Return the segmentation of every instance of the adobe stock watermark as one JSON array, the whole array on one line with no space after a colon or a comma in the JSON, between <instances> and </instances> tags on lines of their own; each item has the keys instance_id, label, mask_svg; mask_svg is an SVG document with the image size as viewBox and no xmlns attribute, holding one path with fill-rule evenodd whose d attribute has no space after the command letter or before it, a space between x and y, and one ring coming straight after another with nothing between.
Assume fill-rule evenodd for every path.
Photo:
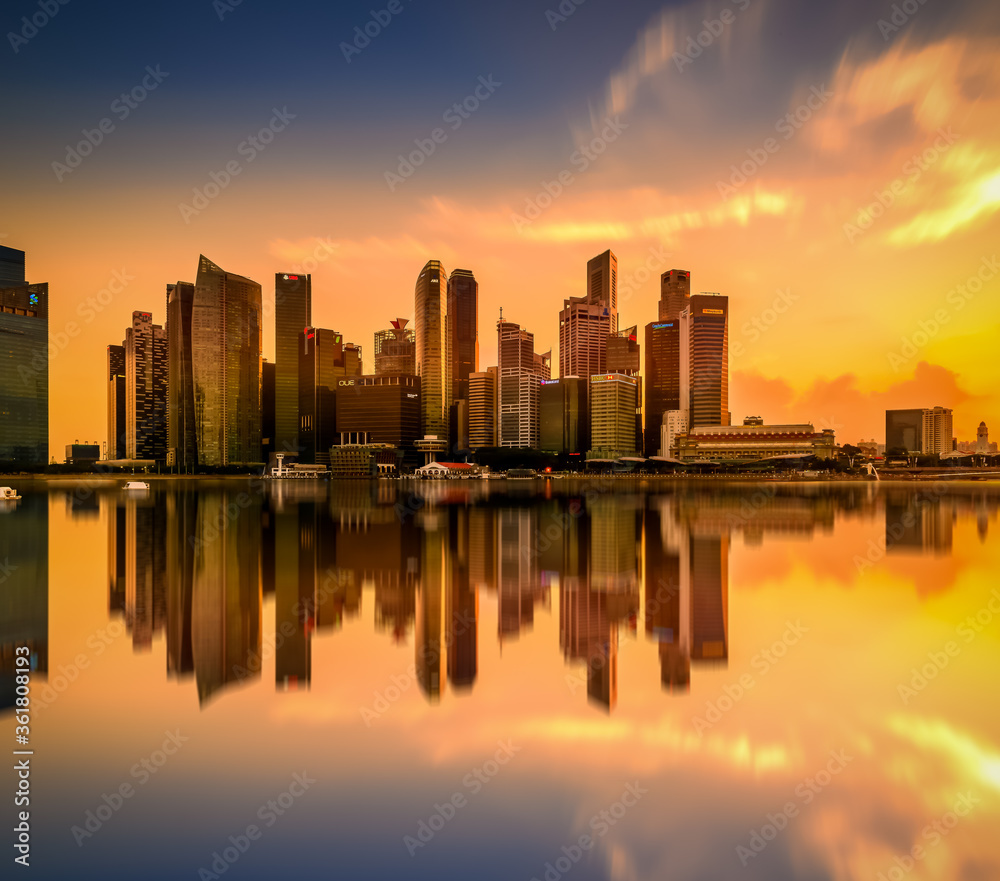
<instances>
[{"instance_id":1,"label":"adobe stock watermark","mask_svg":"<svg viewBox=\"0 0 1000 881\"><path fill-rule=\"evenodd\" d=\"M58 182L62 182L65 177L81 165L84 159L91 155L116 129L115 121L109 116L101 119L93 129L84 128L81 132L84 138L74 145L67 143L65 161L52 161L51 166ZM164 71L158 63L155 67L146 66L145 74L137 85L128 91L122 93L111 102L109 110L121 122L126 120L171 73Z\"/></svg>"},{"instance_id":2,"label":"adobe stock watermark","mask_svg":"<svg viewBox=\"0 0 1000 881\"><path fill-rule=\"evenodd\" d=\"M47 683L40 688L36 688L36 694L34 698L34 706L36 710L45 709L57 700L60 695L68 690L90 666L92 659L102 655L115 640L126 634L127 628L119 621L111 621L107 626L96 631L87 638L85 644L89 652L80 652L67 664L59 664L55 671L50 671Z\"/></svg>"},{"instance_id":3,"label":"adobe stock watermark","mask_svg":"<svg viewBox=\"0 0 1000 881\"><path fill-rule=\"evenodd\" d=\"M877 881L900 881L915 868L917 863L927 858L928 850L937 846L956 828L960 819L968 816L976 805L981 805L982 801L977 795L970 791L958 795L951 809L925 826L921 831L919 838L927 844L914 844L906 855L893 857L894 865L884 872L878 872Z\"/></svg>"},{"instance_id":4,"label":"adobe stock watermark","mask_svg":"<svg viewBox=\"0 0 1000 881\"><path fill-rule=\"evenodd\" d=\"M904 706L919 694L962 653L963 648L975 640L977 636L992 625L996 616L1000 614L1000 589L995 588L990 595L990 600L975 613L966 617L955 629L956 635L962 639L961 645L953 639L946 642L940 649L927 652L928 661L920 666L911 668L911 676L908 684L900 683L897 687L897 692Z\"/></svg>"},{"instance_id":5,"label":"adobe stock watermark","mask_svg":"<svg viewBox=\"0 0 1000 881\"><path fill-rule=\"evenodd\" d=\"M342 41L339 47L347 63L350 64L354 55L358 55L393 22L394 17L402 13L405 8L401 0L390 0L385 9L371 11L369 20L362 26L355 27L352 42Z\"/></svg>"},{"instance_id":6,"label":"adobe stock watermark","mask_svg":"<svg viewBox=\"0 0 1000 881\"><path fill-rule=\"evenodd\" d=\"M273 115L270 121L255 133L250 135L237 145L236 152L241 159L230 159L222 170L209 172L209 181L200 187L194 188L190 205L184 202L178 203L178 209L185 224L190 224L192 218L201 214L232 182L252 162L274 141L275 137L286 129L291 121L296 118L296 114L290 113L285 105L282 109L272 108Z\"/></svg>"},{"instance_id":7,"label":"adobe stock watermark","mask_svg":"<svg viewBox=\"0 0 1000 881\"><path fill-rule=\"evenodd\" d=\"M916 13L926 4L929 0L904 0L900 3L894 3L891 7L891 14L888 19L879 19L876 24L884 42L888 42L892 36L905 27Z\"/></svg>"},{"instance_id":8,"label":"adobe stock watermark","mask_svg":"<svg viewBox=\"0 0 1000 881\"><path fill-rule=\"evenodd\" d=\"M944 300L947 305L936 310L930 318L918 322L918 329L910 334L901 338L901 347L886 354L889 362L895 373L911 362L944 328L951 321L953 314L961 311L982 292L984 286L994 279L1000 271L1000 263L995 254L992 258L984 257L978 270L961 284L957 285L946 293Z\"/></svg>"},{"instance_id":9,"label":"adobe stock watermark","mask_svg":"<svg viewBox=\"0 0 1000 881\"><path fill-rule=\"evenodd\" d=\"M263 830L255 823L251 823L244 830L228 837L229 844L211 854L210 868L200 867L198 873L199 881L217 881L224 874L248 852L254 843L262 838ZM277 821L279 816L283 816L317 781L304 772L293 774L292 779L287 788L272 799L261 805L256 814L257 819L261 821L265 828L271 828Z\"/></svg>"},{"instance_id":10,"label":"adobe stock watermark","mask_svg":"<svg viewBox=\"0 0 1000 881\"><path fill-rule=\"evenodd\" d=\"M609 145L615 142L628 127L616 114L614 119L606 117L600 133L572 153L569 158L570 167L562 170L550 181L542 181L541 185L542 189L531 198L526 199L523 214L511 213L511 219L516 231L521 232L541 216L577 179L577 175L585 173L598 158L605 153ZM577 169L575 175L571 168Z\"/></svg>"},{"instance_id":11,"label":"adobe stock watermark","mask_svg":"<svg viewBox=\"0 0 1000 881\"><path fill-rule=\"evenodd\" d=\"M22 26L19 32L8 32L7 38L15 54L19 52L21 47L25 45L37 35L59 12L61 7L67 5L71 0L40 0L37 11L32 14L30 20L26 15L21 18Z\"/></svg>"},{"instance_id":12,"label":"adobe stock watermark","mask_svg":"<svg viewBox=\"0 0 1000 881\"><path fill-rule=\"evenodd\" d=\"M213 0L212 6L220 22L224 20L227 15L231 14L242 4L243 0Z\"/></svg>"},{"instance_id":13,"label":"adobe stock watermark","mask_svg":"<svg viewBox=\"0 0 1000 881\"><path fill-rule=\"evenodd\" d=\"M462 778L462 786L470 792L468 798L463 790L456 790L443 804L435 803L431 814L418 822L416 835L404 835L402 841L411 857L433 840L457 814L461 810L469 804L469 797L478 795L500 772L522 748L507 740L498 741L498 748L495 752L493 758L474 768Z\"/></svg>"},{"instance_id":14,"label":"adobe stock watermark","mask_svg":"<svg viewBox=\"0 0 1000 881\"><path fill-rule=\"evenodd\" d=\"M406 156L399 154L396 172L386 170L384 177L391 192L411 177L448 139L450 135L444 128L436 127L430 132L428 138L414 138L415 149ZM477 84L469 95L447 108L442 115L442 121L448 125L452 133L458 130L496 91L503 84L495 80L492 73L487 76L479 76Z\"/></svg>"},{"instance_id":15,"label":"adobe stock watermark","mask_svg":"<svg viewBox=\"0 0 1000 881\"><path fill-rule=\"evenodd\" d=\"M650 255L639 268L624 274L619 274L618 281L618 299L619 307L630 300L640 286L656 276L665 266L670 253L664 246L651 246L648 250Z\"/></svg>"},{"instance_id":16,"label":"adobe stock watermark","mask_svg":"<svg viewBox=\"0 0 1000 881\"><path fill-rule=\"evenodd\" d=\"M914 154L901 167L902 177L897 177L883 189L877 189L873 191L874 200L859 209L854 223L848 222L843 223L843 230L849 243L853 243L871 229L875 221L879 218L909 189L944 155L960 137L949 128L938 129L937 135L932 144L919 153Z\"/></svg>"},{"instance_id":17,"label":"adobe stock watermark","mask_svg":"<svg viewBox=\"0 0 1000 881\"><path fill-rule=\"evenodd\" d=\"M733 9L725 8L720 13L718 18L703 20L704 28L694 36L688 36L685 46L683 51L675 51L671 57L679 72L683 73L686 67L694 63L724 32L736 19L736 13ZM750 0L733 0L733 5L737 7L738 12L746 11L750 4Z\"/></svg>"},{"instance_id":18,"label":"adobe stock watermark","mask_svg":"<svg viewBox=\"0 0 1000 881\"><path fill-rule=\"evenodd\" d=\"M563 0L559 4L556 10L548 8L545 12L546 19L552 31L556 31L557 27L568 20L575 12L578 8L584 4L587 0Z\"/></svg>"},{"instance_id":19,"label":"adobe stock watermark","mask_svg":"<svg viewBox=\"0 0 1000 881\"><path fill-rule=\"evenodd\" d=\"M138 789L127 781L119 785L110 795L106 793L102 794L101 802L95 808L87 810L84 815L83 825L73 825L70 830L78 847L83 847L85 841L93 837L123 806L127 800L133 798ZM138 787L145 785L190 738L182 735L179 730L165 732L166 736L160 748L135 763L130 770L130 777L138 781Z\"/></svg>"},{"instance_id":20,"label":"adobe stock watermark","mask_svg":"<svg viewBox=\"0 0 1000 881\"><path fill-rule=\"evenodd\" d=\"M748 339L751 344L756 343L766 333L777 324L783 315L787 314L791 307L802 298L798 295L793 294L789 288L779 289L770 306L765 307L762 311L741 325L741 334ZM742 342L738 341L730 345L730 354L735 358L741 357L745 352L745 348Z\"/></svg>"},{"instance_id":21,"label":"adobe stock watermark","mask_svg":"<svg viewBox=\"0 0 1000 881\"><path fill-rule=\"evenodd\" d=\"M728 183L720 179L717 183L717 189L724 202L737 193L738 189L748 182L769 160L774 155L780 151L782 143L770 136L758 146L745 150L749 158L741 162L738 167L735 163L730 166L731 172ZM777 120L774 125L774 129L786 142L795 136L832 97L834 93L823 86L812 86L806 100Z\"/></svg>"},{"instance_id":22,"label":"adobe stock watermark","mask_svg":"<svg viewBox=\"0 0 1000 881\"><path fill-rule=\"evenodd\" d=\"M765 818L766 822L758 829L751 830L748 845L742 843L736 846L735 851L743 867L765 850L768 844L787 828L791 821L800 815L801 808L810 805L836 778L853 759L844 749L830 752L830 758L823 769L796 786L794 793L797 801L788 800L779 811L767 814Z\"/></svg>"},{"instance_id":23,"label":"adobe stock watermark","mask_svg":"<svg viewBox=\"0 0 1000 881\"><path fill-rule=\"evenodd\" d=\"M884 534L877 539L869 539L865 556L855 555L853 561L859 574L864 573L866 569L872 568L883 559L890 550L906 537L907 533L917 525L923 507L940 503L941 498L949 492L946 487L938 485L929 487L914 497L913 502L898 518L892 521L887 520Z\"/></svg>"},{"instance_id":24,"label":"adobe stock watermark","mask_svg":"<svg viewBox=\"0 0 1000 881\"><path fill-rule=\"evenodd\" d=\"M568 874L595 845L609 833L626 815L629 810L637 805L641 798L650 791L637 781L626 785L620 797L606 808L592 815L587 827L593 834L582 834L572 843L561 847L561 854L553 861L546 861L540 876L533 876L531 881L559 881Z\"/></svg>"},{"instance_id":25,"label":"adobe stock watermark","mask_svg":"<svg viewBox=\"0 0 1000 881\"><path fill-rule=\"evenodd\" d=\"M721 695L714 700L706 701L704 716L693 716L692 721L695 732L702 737L704 732L711 729L729 712L757 685L758 681L749 671L741 675L737 682L723 687ZM798 644L803 635L810 630L798 620L795 622L787 621L785 630L780 638L776 640L769 646L757 652L751 660L750 666L761 678L767 675L788 653L789 649Z\"/></svg>"}]
</instances>

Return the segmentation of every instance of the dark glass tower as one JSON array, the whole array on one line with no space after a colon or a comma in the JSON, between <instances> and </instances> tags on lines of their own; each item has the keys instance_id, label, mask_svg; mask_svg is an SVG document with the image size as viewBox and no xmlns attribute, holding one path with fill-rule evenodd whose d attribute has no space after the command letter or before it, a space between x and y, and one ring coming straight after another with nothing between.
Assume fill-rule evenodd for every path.
<instances>
[{"instance_id":1,"label":"dark glass tower","mask_svg":"<svg viewBox=\"0 0 1000 881\"><path fill-rule=\"evenodd\" d=\"M699 294L691 297L690 304L689 358L690 392L690 426L717 425L728 425L730 421L728 394L729 367L728 360L728 296Z\"/></svg>"},{"instance_id":2,"label":"dark glass tower","mask_svg":"<svg viewBox=\"0 0 1000 881\"><path fill-rule=\"evenodd\" d=\"M690 271L673 269L661 275L661 296L658 306L658 321L645 325L645 352L644 451L647 456L656 454L659 449L662 419L665 412L681 409L681 374L680 315L690 304Z\"/></svg>"},{"instance_id":3,"label":"dark glass tower","mask_svg":"<svg viewBox=\"0 0 1000 881\"><path fill-rule=\"evenodd\" d=\"M299 439L301 462L308 464L330 464L329 448L338 442L336 407L338 390L353 395L355 381L362 376L362 351L360 347L344 342L342 335L332 330L308 327L301 332L298 355L299 375Z\"/></svg>"},{"instance_id":4,"label":"dark glass tower","mask_svg":"<svg viewBox=\"0 0 1000 881\"><path fill-rule=\"evenodd\" d=\"M294 452L298 450L299 411L298 366L299 341L304 328L312 325L311 306L311 275L276 273L275 278L275 445L275 451Z\"/></svg>"},{"instance_id":5,"label":"dark glass tower","mask_svg":"<svg viewBox=\"0 0 1000 881\"><path fill-rule=\"evenodd\" d=\"M0 287L0 460L26 466L42 466L48 463L48 392L49 370L48 341L48 284L21 284L15 287Z\"/></svg>"},{"instance_id":6,"label":"dark glass tower","mask_svg":"<svg viewBox=\"0 0 1000 881\"><path fill-rule=\"evenodd\" d=\"M194 468L198 463L194 400L192 321L195 286L187 281L167 286L167 340L168 348L167 419L167 461L182 471Z\"/></svg>"},{"instance_id":7,"label":"dark glass tower","mask_svg":"<svg viewBox=\"0 0 1000 881\"><path fill-rule=\"evenodd\" d=\"M166 456L167 436L166 404L168 364L167 359L167 338L162 326L153 325L151 313L135 311L131 326L127 328L124 346L125 357L126 413L126 459L164 460Z\"/></svg>"},{"instance_id":8,"label":"dark glass tower","mask_svg":"<svg viewBox=\"0 0 1000 881\"><path fill-rule=\"evenodd\" d=\"M247 278L226 272L201 255L192 312L192 355L196 436L200 464L208 466L259 464L261 441L262 292L259 284Z\"/></svg>"},{"instance_id":9,"label":"dark glass tower","mask_svg":"<svg viewBox=\"0 0 1000 881\"><path fill-rule=\"evenodd\" d=\"M125 459L126 457L125 356L124 346L110 344L107 348L107 375L108 383L107 392L108 422L106 459Z\"/></svg>"}]
</instances>

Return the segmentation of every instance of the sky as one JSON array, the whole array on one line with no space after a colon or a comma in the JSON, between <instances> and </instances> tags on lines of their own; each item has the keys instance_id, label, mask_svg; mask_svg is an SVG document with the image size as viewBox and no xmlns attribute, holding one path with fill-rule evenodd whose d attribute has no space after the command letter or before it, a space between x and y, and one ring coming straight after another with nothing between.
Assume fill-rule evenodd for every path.
<instances>
[{"instance_id":1,"label":"sky","mask_svg":"<svg viewBox=\"0 0 1000 881\"><path fill-rule=\"evenodd\" d=\"M557 350L558 313L564 298L585 293L585 261L611 247L619 259L619 326L643 325L657 318L660 272L689 269L693 289L730 296L730 409L737 424L747 415L836 429L838 442L884 438L884 409L941 405L955 409L955 435L967 441L983 419L1000 434L998 210L1000 206L1000 7L988 2L800 3L782 0L677 3L546 0L489 4L405 0L267 5L256 0L146 4L66 2L50 17L37 2L5 5L0 56L3 203L0 244L27 251L27 280L50 283L50 445L57 458L66 442L106 439L105 346L121 342L134 309L165 321L165 285L194 279L199 254L263 284L266 316L265 356L273 357L273 273L313 272L313 321L363 346L372 371L372 334L398 316L412 318L415 279L428 258L473 271L480 283L480 366L495 364L498 311L535 334L537 351Z\"/></svg>"}]
</instances>

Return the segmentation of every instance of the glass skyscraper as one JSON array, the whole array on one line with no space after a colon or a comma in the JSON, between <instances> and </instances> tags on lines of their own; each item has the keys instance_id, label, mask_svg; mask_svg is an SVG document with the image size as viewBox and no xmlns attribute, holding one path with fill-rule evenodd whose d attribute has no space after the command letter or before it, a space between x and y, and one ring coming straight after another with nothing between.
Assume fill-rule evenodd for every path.
<instances>
[{"instance_id":1,"label":"glass skyscraper","mask_svg":"<svg viewBox=\"0 0 1000 881\"><path fill-rule=\"evenodd\" d=\"M312 325L311 304L311 275L276 273L275 278L275 451L280 452L297 452L299 448L299 345L303 329Z\"/></svg>"},{"instance_id":2,"label":"glass skyscraper","mask_svg":"<svg viewBox=\"0 0 1000 881\"><path fill-rule=\"evenodd\" d=\"M259 464L261 436L262 286L251 280L225 271L201 255L195 289L192 316L192 355L195 423L199 463L208 466Z\"/></svg>"},{"instance_id":3,"label":"glass skyscraper","mask_svg":"<svg viewBox=\"0 0 1000 881\"><path fill-rule=\"evenodd\" d=\"M447 272L438 260L430 260L422 270L415 287L415 319L417 371L421 378L423 433L427 435L435 435L441 439L447 439L449 430L449 416L452 396L450 336L448 328Z\"/></svg>"},{"instance_id":4,"label":"glass skyscraper","mask_svg":"<svg viewBox=\"0 0 1000 881\"><path fill-rule=\"evenodd\" d=\"M167 334L168 356L167 415L167 463L183 471L196 466L198 462L194 404L192 320L195 286L187 281L167 286Z\"/></svg>"},{"instance_id":5,"label":"glass skyscraper","mask_svg":"<svg viewBox=\"0 0 1000 881\"><path fill-rule=\"evenodd\" d=\"M106 458L110 460L118 460L126 458L126 411L125 350L123 345L108 345L107 350L107 414L108 418Z\"/></svg>"}]
</instances>

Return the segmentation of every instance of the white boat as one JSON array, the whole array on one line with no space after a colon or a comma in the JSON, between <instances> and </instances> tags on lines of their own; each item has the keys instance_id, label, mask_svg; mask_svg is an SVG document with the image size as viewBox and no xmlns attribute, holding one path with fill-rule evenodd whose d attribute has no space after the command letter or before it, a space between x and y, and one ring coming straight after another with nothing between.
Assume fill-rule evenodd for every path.
<instances>
[{"instance_id":1,"label":"white boat","mask_svg":"<svg viewBox=\"0 0 1000 881\"><path fill-rule=\"evenodd\" d=\"M20 494L18 494L16 490L9 486L0 487L0 500L5 501L14 501L19 500L22 498Z\"/></svg>"},{"instance_id":2,"label":"white boat","mask_svg":"<svg viewBox=\"0 0 1000 881\"><path fill-rule=\"evenodd\" d=\"M149 491L149 484L141 481L127 481L123 488L127 491Z\"/></svg>"}]
</instances>

